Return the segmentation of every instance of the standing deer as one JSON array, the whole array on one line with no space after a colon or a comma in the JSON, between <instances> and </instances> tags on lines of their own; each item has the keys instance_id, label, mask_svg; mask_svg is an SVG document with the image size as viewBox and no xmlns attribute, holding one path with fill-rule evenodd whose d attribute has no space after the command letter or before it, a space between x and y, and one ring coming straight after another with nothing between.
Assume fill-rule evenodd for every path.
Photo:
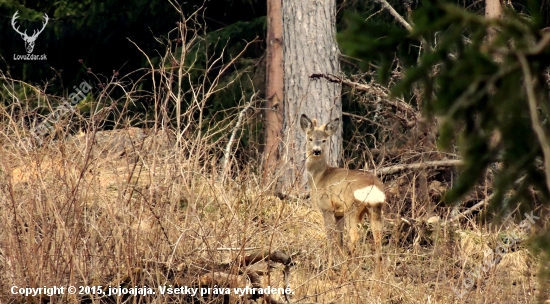
<instances>
[{"instance_id":1,"label":"standing deer","mask_svg":"<svg viewBox=\"0 0 550 304\"><path fill-rule=\"evenodd\" d=\"M311 120L303 113L300 120L301 129L306 133L306 167L309 184L311 188L311 196L313 200L323 213L324 221L329 241L334 242L334 233L338 236L338 247L343 248L343 237L345 222L347 222L349 230L349 248L352 253L355 249L356 243L358 239L357 224L362 222L365 213L369 215L375 244L375 276L379 276L382 259L381 254L382 209L385 199L382 182L373 174L368 172L341 168L330 167L327 163L325 156L328 150L327 139L336 132L339 126L339 118L318 127L316 119Z\"/></svg>"}]
</instances>

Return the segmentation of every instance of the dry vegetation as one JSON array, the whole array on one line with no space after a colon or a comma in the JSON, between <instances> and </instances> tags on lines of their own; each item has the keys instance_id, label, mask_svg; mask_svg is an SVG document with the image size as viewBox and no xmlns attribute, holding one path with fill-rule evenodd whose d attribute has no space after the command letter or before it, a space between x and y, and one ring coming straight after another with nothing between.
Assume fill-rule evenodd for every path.
<instances>
[{"instance_id":1,"label":"dry vegetation","mask_svg":"<svg viewBox=\"0 0 550 304\"><path fill-rule=\"evenodd\" d=\"M205 130L202 114L212 93L220 88L217 77L210 83L195 83L185 96L194 96L191 100L183 100L183 94L171 91L175 84L191 80L191 68L166 62L182 61L186 53L174 58L169 44L162 64L150 67L159 77L152 92L143 92L119 79L98 79L91 104L130 103L136 97L150 97L155 101L154 128L144 129L132 128L132 121L114 120L115 131L99 131L106 115L115 111L115 107L93 111L90 117L82 117L77 112L61 119L42 146L29 149L20 145L29 131L24 126L25 105L41 94L37 88L3 77L13 106L0 109L0 303L28 303L49 301L53 303L222 303L251 303L253 298L237 296L160 296L159 286L241 287L260 282L262 286L286 287L283 275L286 263L290 268L289 285L294 293L290 298L291 303L533 303L539 290L537 276L539 261L525 248L525 240L546 224L547 215L543 209L534 210L541 217L530 230L520 228L517 223L526 217L511 212L499 225L480 225L474 213L460 219L456 215L490 195L491 190L483 184L456 209L440 205L441 194L452 182L455 171L451 166L423 167L417 170L395 170L383 176L390 199L385 214L384 274L380 282L372 279L371 237L368 222L363 223L363 250L359 256L333 255L329 252L320 213L297 193L291 193L292 199L282 200L260 187L259 160L243 159L236 156L238 138L242 128L255 125L261 114L261 109L228 109L226 120ZM380 120L378 149L362 152L352 165L367 164L378 169L394 165L453 159L453 155L437 152L420 127L396 133L400 119ZM151 287L158 294L134 297L112 297L96 295L58 295L50 297L24 297L10 293L12 287L71 286ZM518 237L502 259L473 277L471 273L488 263L483 254L511 236ZM291 263L275 259L266 262L250 263L251 255L260 251L293 258ZM171 126L169 105L183 101L185 109L174 109L181 119ZM284 297L254 298L255 303L286 301ZM20 96L18 89L22 86L35 88L35 94ZM115 87L125 92L120 100L110 100ZM48 95L46 99L54 110L59 98ZM357 134L353 140L363 144L364 134ZM125 106L118 112L114 117L125 117ZM77 125L83 126L84 132L73 132ZM455 291L466 293L460 299Z\"/></svg>"},{"instance_id":2,"label":"dry vegetation","mask_svg":"<svg viewBox=\"0 0 550 304\"><path fill-rule=\"evenodd\" d=\"M394 195L386 212L387 241L384 247L386 274L380 282L371 280L370 234L365 242L363 255L356 257L328 257L321 215L303 199L283 201L262 191L256 175L243 169L221 184L217 166L189 156L193 140L184 141L179 146L169 132L144 131L135 127L70 136L32 151L17 150L14 142L2 145L1 161L2 169L0 255L2 302L38 301L34 298L25 299L10 293L11 286L30 287L55 286L117 286L122 282L123 286L196 286L201 282L244 287L240 258L258 250L278 251L291 256L295 264L291 267L290 286L294 292L291 302L310 303L482 303L507 302L528 303L533 301L536 289L537 260L522 246L516 247L504 256L502 261L482 274L461 301L452 288L463 290L462 283L476 267L483 264L483 251L496 248L499 238L518 228L512 224L491 231L471 221L440 227L427 224L423 217L424 206L417 206L414 218L409 212L415 173L404 174L387 187L398 187L398 195ZM282 278L283 265L262 265L263 286L286 287ZM144 296L129 300L141 302L193 302L191 297ZM52 296L53 303L83 300L96 303L101 297L79 296ZM209 155L208 144L202 143L195 154ZM227 283L217 276L220 272L236 275L226 277ZM445 217L446 208L438 207L435 212ZM123 301L124 298L101 298L105 301ZM332 268L326 266L331 258L337 259ZM223 298L203 299L215 303Z\"/></svg>"}]
</instances>

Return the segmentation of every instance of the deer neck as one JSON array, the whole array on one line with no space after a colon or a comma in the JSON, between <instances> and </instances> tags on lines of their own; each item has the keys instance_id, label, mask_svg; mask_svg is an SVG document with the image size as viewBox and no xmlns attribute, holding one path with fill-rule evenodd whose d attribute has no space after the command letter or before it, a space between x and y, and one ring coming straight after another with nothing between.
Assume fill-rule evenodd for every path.
<instances>
[{"instance_id":1,"label":"deer neck","mask_svg":"<svg viewBox=\"0 0 550 304\"><path fill-rule=\"evenodd\" d=\"M308 173L308 180L310 184L311 187L313 187L313 184L317 184L324 174L330 167L328 165L326 161L323 157L316 159L309 157L306 161L306 169Z\"/></svg>"}]
</instances>

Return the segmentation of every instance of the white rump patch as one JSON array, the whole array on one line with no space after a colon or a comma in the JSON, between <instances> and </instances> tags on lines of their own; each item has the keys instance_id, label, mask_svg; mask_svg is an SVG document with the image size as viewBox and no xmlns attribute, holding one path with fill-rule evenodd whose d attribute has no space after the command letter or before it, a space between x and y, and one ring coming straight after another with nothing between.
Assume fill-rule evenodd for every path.
<instances>
[{"instance_id":1,"label":"white rump patch","mask_svg":"<svg viewBox=\"0 0 550 304\"><path fill-rule=\"evenodd\" d=\"M364 188L358 189L353 192L355 199L359 201L375 205L380 203L384 203L385 201L385 195L377 186L373 185Z\"/></svg>"}]
</instances>

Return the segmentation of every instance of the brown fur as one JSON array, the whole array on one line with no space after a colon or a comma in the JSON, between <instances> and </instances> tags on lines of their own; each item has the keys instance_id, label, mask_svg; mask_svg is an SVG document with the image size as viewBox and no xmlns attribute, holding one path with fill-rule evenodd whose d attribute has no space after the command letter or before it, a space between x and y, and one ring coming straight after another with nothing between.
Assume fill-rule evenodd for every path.
<instances>
[{"instance_id":1,"label":"brown fur","mask_svg":"<svg viewBox=\"0 0 550 304\"><path fill-rule=\"evenodd\" d=\"M316 120L311 121L306 115L302 115L300 121L301 127L306 133L306 168L308 176L308 181L311 188L311 197L323 214L326 229L330 241L334 242L335 234L338 238L336 243L341 249L343 242L344 225L348 227L350 235L349 248L353 253L358 239L357 224L361 223L365 214L369 216L374 237L376 254L375 269L375 274L378 278L380 272L381 254L382 208L383 202L366 202L358 201L354 195L354 191L370 186L374 186L383 193L383 184L375 175L369 172L332 167L328 166L325 157L327 146L327 141L331 135L335 133L339 125L338 118L318 128Z\"/></svg>"}]
</instances>

